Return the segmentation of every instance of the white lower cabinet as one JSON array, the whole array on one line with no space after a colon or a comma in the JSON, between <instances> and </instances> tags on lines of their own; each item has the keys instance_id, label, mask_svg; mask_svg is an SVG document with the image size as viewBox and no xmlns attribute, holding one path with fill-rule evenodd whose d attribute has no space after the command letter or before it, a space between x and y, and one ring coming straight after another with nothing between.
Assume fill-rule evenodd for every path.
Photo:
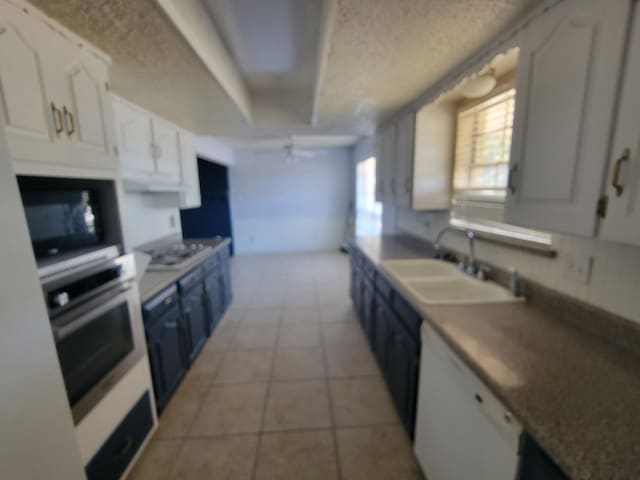
<instances>
[{"instance_id":1,"label":"white lower cabinet","mask_svg":"<svg viewBox=\"0 0 640 480\"><path fill-rule=\"evenodd\" d=\"M451 351L428 324L423 323L421 361L414 449L419 462L428 480L515 480L519 461L518 448L522 427L466 366Z\"/></svg>"},{"instance_id":2,"label":"white lower cabinet","mask_svg":"<svg viewBox=\"0 0 640 480\"><path fill-rule=\"evenodd\" d=\"M606 213L601 223L600 238L640 246L640 93L636 90L640 84L640 8L636 8L634 15L620 97L615 132L613 140L606 195L607 201Z\"/></svg>"}]
</instances>

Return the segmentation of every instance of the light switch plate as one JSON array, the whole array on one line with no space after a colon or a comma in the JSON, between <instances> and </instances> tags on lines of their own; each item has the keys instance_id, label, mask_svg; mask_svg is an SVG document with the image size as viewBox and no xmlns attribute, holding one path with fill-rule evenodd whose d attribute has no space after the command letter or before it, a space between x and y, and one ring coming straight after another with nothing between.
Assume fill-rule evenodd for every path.
<instances>
[{"instance_id":1,"label":"light switch plate","mask_svg":"<svg viewBox=\"0 0 640 480\"><path fill-rule=\"evenodd\" d=\"M581 255L568 253L564 256L563 267L563 276L567 279L582 284L589 285L594 259L593 255Z\"/></svg>"}]
</instances>

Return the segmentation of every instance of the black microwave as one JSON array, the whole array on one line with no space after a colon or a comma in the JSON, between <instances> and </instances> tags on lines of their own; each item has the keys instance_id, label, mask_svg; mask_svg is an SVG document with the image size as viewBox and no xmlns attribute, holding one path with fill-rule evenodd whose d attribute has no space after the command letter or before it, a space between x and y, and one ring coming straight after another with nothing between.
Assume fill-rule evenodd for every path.
<instances>
[{"instance_id":1,"label":"black microwave","mask_svg":"<svg viewBox=\"0 0 640 480\"><path fill-rule=\"evenodd\" d=\"M29 231L36 259L41 260L76 251L104 245L105 241L101 193L100 189L95 186L95 182L83 180L18 176L18 182Z\"/></svg>"}]
</instances>

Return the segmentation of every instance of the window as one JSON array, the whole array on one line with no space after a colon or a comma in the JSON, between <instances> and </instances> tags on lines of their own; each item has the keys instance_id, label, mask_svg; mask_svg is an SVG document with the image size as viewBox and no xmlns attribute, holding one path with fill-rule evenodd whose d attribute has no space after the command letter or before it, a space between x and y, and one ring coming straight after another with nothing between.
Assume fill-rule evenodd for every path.
<instances>
[{"instance_id":1,"label":"window","mask_svg":"<svg viewBox=\"0 0 640 480\"><path fill-rule=\"evenodd\" d=\"M382 204L375 201L376 171L376 161L375 157L370 157L358 163L356 169L356 235L373 235L380 234L382 230Z\"/></svg>"},{"instance_id":2,"label":"window","mask_svg":"<svg viewBox=\"0 0 640 480\"><path fill-rule=\"evenodd\" d=\"M454 196L491 201L503 201L508 180L508 170L515 103L515 89L511 88L478 104L461 109L458 114L456 137L454 179Z\"/></svg>"}]
</instances>

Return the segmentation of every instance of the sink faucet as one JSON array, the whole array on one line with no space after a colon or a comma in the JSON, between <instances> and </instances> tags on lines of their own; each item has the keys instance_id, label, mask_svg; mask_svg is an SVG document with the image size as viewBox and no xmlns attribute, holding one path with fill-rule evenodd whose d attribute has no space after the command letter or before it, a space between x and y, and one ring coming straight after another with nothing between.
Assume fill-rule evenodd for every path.
<instances>
[{"instance_id":1,"label":"sink faucet","mask_svg":"<svg viewBox=\"0 0 640 480\"><path fill-rule=\"evenodd\" d=\"M475 276L477 269L478 271L475 255L475 241L476 235L474 231L470 229L463 229L454 227L449 225L445 227L438 233L434 242L434 245L439 257L440 255L441 246L440 241L444 234L448 232L455 232L464 233L469 241L469 256L468 263L461 266L468 273Z\"/></svg>"}]
</instances>

